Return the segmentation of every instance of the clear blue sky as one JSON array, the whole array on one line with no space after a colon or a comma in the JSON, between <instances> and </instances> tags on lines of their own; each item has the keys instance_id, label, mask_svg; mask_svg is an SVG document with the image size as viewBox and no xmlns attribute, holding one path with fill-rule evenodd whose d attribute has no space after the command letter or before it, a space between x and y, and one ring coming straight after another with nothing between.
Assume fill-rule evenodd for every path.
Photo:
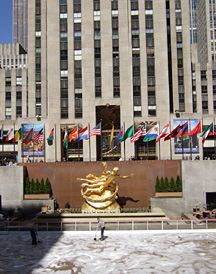
<instances>
[{"instance_id":1,"label":"clear blue sky","mask_svg":"<svg viewBox=\"0 0 216 274\"><path fill-rule=\"evenodd\" d=\"M0 0L0 43L12 43L12 19L13 15L12 8L13 0Z\"/></svg>"}]
</instances>

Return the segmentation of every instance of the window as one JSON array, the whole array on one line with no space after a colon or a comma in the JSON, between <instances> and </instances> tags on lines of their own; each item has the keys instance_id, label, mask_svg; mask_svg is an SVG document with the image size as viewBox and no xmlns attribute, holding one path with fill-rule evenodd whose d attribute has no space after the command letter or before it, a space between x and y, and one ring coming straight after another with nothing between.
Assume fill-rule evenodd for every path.
<instances>
[{"instance_id":1,"label":"window","mask_svg":"<svg viewBox=\"0 0 216 274\"><path fill-rule=\"evenodd\" d=\"M216 80L216 70L213 70L212 73L212 80Z\"/></svg>"},{"instance_id":2,"label":"window","mask_svg":"<svg viewBox=\"0 0 216 274\"><path fill-rule=\"evenodd\" d=\"M11 85L11 77L6 77L5 82L6 87L12 86Z\"/></svg>"},{"instance_id":3,"label":"window","mask_svg":"<svg viewBox=\"0 0 216 274\"><path fill-rule=\"evenodd\" d=\"M67 42L67 32L60 32L60 42Z\"/></svg>"},{"instance_id":4,"label":"window","mask_svg":"<svg viewBox=\"0 0 216 274\"><path fill-rule=\"evenodd\" d=\"M22 84L22 77L16 77L16 84L17 86L21 86Z\"/></svg>"},{"instance_id":5,"label":"window","mask_svg":"<svg viewBox=\"0 0 216 274\"><path fill-rule=\"evenodd\" d=\"M201 80L207 80L206 72L207 71L203 70L201 72Z\"/></svg>"}]
</instances>

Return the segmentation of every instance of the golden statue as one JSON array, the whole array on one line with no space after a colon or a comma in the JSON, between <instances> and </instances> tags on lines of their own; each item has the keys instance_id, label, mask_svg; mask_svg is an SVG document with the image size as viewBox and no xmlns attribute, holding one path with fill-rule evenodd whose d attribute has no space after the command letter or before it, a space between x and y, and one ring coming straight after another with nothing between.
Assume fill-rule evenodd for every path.
<instances>
[{"instance_id":1,"label":"golden statue","mask_svg":"<svg viewBox=\"0 0 216 274\"><path fill-rule=\"evenodd\" d=\"M112 171L106 171L107 163L103 162L104 169L103 170L103 175L98 177L92 174L88 174L85 178L77 178L78 181L86 181L81 186L81 193L85 201L84 206L83 204L82 210L98 210L96 209L103 210L118 210L121 208L116 201L118 188L115 182L115 178L120 178L124 179L129 178L133 176L133 174L126 176L122 176L118 174L119 167L114 167Z\"/></svg>"}]
</instances>

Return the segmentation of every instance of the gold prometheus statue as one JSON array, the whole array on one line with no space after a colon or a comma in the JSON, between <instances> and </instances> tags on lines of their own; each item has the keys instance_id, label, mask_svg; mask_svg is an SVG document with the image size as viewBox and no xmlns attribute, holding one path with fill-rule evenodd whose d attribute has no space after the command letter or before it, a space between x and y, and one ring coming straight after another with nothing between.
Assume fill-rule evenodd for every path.
<instances>
[{"instance_id":1,"label":"gold prometheus statue","mask_svg":"<svg viewBox=\"0 0 216 274\"><path fill-rule=\"evenodd\" d=\"M116 201L118 188L114 180L117 178L121 178L124 179L129 178L133 176L133 174L126 176L122 176L118 174L119 168L115 166L112 171L107 171L107 163L103 161L104 168L101 176L98 177L92 174L88 174L85 178L77 178L78 181L84 181L81 186L81 193L87 204L84 204L82 209L85 210L103 209L110 210L116 210L120 208L120 207Z\"/></svg>"}]
</instances>

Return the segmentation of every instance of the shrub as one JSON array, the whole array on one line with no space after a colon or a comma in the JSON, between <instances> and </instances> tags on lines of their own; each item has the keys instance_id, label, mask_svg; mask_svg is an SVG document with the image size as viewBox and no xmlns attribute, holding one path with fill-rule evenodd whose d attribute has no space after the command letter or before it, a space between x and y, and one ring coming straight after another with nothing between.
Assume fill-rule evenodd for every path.
<instances>
[{"instance_id":1,"label":"shrub","mask_svg":"<svg viewBox=\"0 0 216 274\"><path fill-rule=\"evenodd\" d=\"M45 193L47 194L51 194L52 190L51 189L51 185L48 178L46 179L45 188Z\"/></svg>"},{"instance_id":2,"label":"shrub","mask_svg":"<svg viewBox=\"0 0 216 274\"><path fill-rule=\"evenodd\" d=\"M169 192L170 190L170 186L169 181L167 177L165 177L165 182L164 183L165 189L164 187L164 192Z\"/></svg>"},{"instance_id":3,"label":"shrub","mask_svg":"<svg viewBox=\"0 0 216 274\"><path fill-rule=\"evenodd\" d=\"M175 192L176 190L176 186L175 181L173 177L171 177L170 182L170 190L171 192Z\"/></svg>"},{"instance_id":4,"label":"shrub","mask_svg":"<svg viewBox=\"0 0 216 274\"><path fill-rule=\"evenodd\" d=\"M30 184L30 194L34 194L35 192L35 183L33 177Z\"/></svg>"},{"instance_id":5,"label":"shrub","mask_svg":"<svg viewBox=\"0 0 216 274\"><path fill-rule=\"evenodd\" d=\"M164 192L165 188L165 182L163 177L162 176L160 181L161 183L161 192Z\"/></svg>"},{"instance_id":6,"label":"shrub","mask_svg":"<svg viewBox=\"0 0 216 274\"><path fill-rule=\"evenodd\" d=\"M161 192L161 184L159 179L157 175L155 187L155 192Z\"/></svg>"},{"instance_id":7,"label":"shrub","mask_svg":"<svg viewBox=\"0 0 216 274\"><path fill-rule=\"evenodd\" d=\"M25 186L25 194L30 194L30 184L28 176L26 179Z\"/></svg>"},{"instance_id":8,"label":"shrub","mask_svg":"<svg viewBox=\"0 0 216 274\"><path fill-rule=\"evenodd\" d=\"M178 174L176 181L176 191L181 192L182 192L182 181L179 175Z\"/></svg>"},{"instance_id":9,"label":"shrub","mask_svg":"<svg viewBox=\"0 0 216 274\"><path fill-rule=\"evenodd\" d=\"M46 193L45 192L45 187L44 180L42 177L39 189L39 193L42 194Z\"/></svg>"},{"instance_id":10,"label":"shrub","mask_svg":"<svg viewBox=\"0 0 216 274\"><path fill-rule=\"evenodd\" d=\"M38 194L39 192L39 190L40 186L39 181L37 177L35 184L35 194Z\"/></svg>"}]
</instances>

